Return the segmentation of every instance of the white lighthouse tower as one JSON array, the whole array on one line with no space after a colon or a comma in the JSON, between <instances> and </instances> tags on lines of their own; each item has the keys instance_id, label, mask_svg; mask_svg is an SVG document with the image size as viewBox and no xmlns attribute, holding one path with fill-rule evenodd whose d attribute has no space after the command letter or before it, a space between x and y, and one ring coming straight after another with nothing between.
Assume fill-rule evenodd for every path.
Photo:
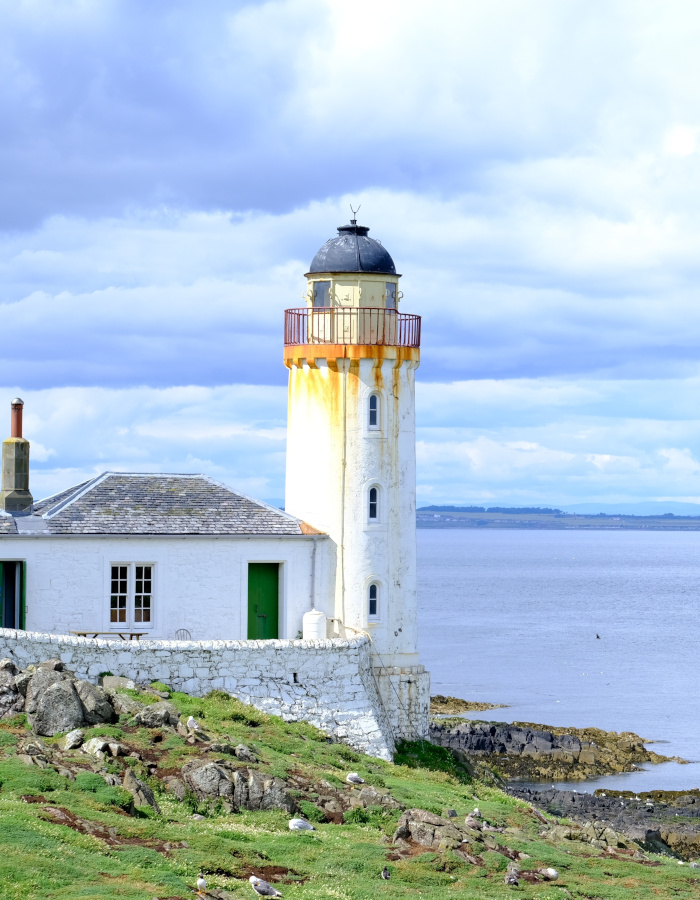
<instances>
[{"instance_id":1,"label":"white lighthouse tower","mask_svg":"<svg viewBox=\"0 0 700 900\"><path fill-rule=\"evenodd\" d=\"M319 597L317 606L348 628L370 634L374 674L397 737L425 737L428 728L429 676L417 657L417 626L415 508L415 373L420 361L420 317L400 312L399 278L393 260L381 243L367 236L369 229L352 221L316 253L307 276L306 306L285 312L285 363L289 369L288 433L285 510L329 535L335 547L335 594L326 610Z\"/></svg>"}]
</instances>

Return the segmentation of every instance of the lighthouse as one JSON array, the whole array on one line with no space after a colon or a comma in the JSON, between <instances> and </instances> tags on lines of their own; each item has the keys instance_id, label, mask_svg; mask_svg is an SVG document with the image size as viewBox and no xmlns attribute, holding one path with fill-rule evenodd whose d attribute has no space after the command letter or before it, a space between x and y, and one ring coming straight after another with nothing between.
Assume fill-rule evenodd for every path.
<instances>
[{"instance_id":1,"label":"lighthouse","mask_svg":"<svg viewBox=\"0 0 700 900\"><path fill-rule=\"evenodd\" d=\"M397 737L424 737L428 729L429 676L419 661L417 642L415 498L415 373L420 361L420 317L401 311L400 277L388 250L354 219L318 250L306 275L305 306L285 311L285 364L289 370L288 425L285 510L331 537L336 579L332 598L313 598L317 609L336 621L341 634L356 631L370 635L373 672Z\"/></svg>"}]
</instances>

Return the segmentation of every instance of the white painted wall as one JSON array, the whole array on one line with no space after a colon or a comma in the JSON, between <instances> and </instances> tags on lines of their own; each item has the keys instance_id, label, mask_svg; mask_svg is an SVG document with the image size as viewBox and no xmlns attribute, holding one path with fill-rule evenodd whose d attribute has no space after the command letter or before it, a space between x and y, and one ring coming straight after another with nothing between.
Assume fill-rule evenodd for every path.
<instances>
[{"instance_id":1,"label":"white painted wall","mask_svg":"<svg viewBox=\"0 0 700 900\"><path fill-rule=\"evenodd\" d=\"M241 640L247 638L247 568L249 562L280 562L280 638L295 638L302 627L302 615L310 607L313 546L316 542L315 591L317 607L332 616L333 549L325 536L286 536L277 538L240 536L139 536L129 537L76 535L62 536L28 535L0 537L0 560L21 560L27 562L26 625L28 630L64 634L78 630L114 631L131 627L154 638L173 638L178 628L188 628L194 640L213 639ZM140 624L112 626L109 620L110 566L122 562L154 564L153 622L151 628Z\"/></svg>"},{"instance_id":2,"label":"white painted wall","mask_svg":"<svg viewBox=\"0 0 700 900\"><path fill-rule=\"evenodd\" d=\"M307 721L359 750L389 760L394 750L392 731L370 667L370 648L368 638L364 635L345 640L303 641L276 640L266 641L139 641L127 642L0 629L0 657L10 657L19 667L57 657L80 678L96 681L100 672L108 671L133 678L139 683L162 681L175 689L201 696L214 689L222 689L263 711L286 719Z\"/></svg>"},{"instance_id":3,"label":"white painted wall","mask_svg":"<svg viewBox=\"0 0 700 900\"><path fill-rule=\"evenodd\" d=\"M391 667L418 667L415 526L415 425L414 376L419 352L392 347L368 346L331 349L318 345L304 347L300 352L314 353L316 358L287 358L290 367L285 510L330 535L336 551L335 615L347 625L370 632L381 665ZM368 589L372 580L379 584L379 618L375 623L368 618ZM369 429L368 404L371 393L380 395L380 428ZM368 493L373 484L379 486L379 517L376 524L368 519ZM364 354L366 358L323 358L339 350Z\"/></svg>"}]
</instances>

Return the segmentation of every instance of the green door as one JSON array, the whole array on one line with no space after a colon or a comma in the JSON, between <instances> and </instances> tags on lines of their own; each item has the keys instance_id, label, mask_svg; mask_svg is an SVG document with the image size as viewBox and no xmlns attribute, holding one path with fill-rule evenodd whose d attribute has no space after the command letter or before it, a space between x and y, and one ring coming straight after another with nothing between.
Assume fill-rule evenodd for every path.
<instances>
[{"instance_id":1,"label":"green door","mask_svg":"<svg viewBox=\"0 0 700 900\"><path fill-rule=\"evenodd\" d=\"M22 561L0 561L0 627L24 630L25 626L26 563Z\"/></svg>"},{"instance_id":2,"label":"green door","mask_svg":"<svg viewBox=\"0 0 700 900\"><path fill-rule=\"evenodd\" d=\"M249 563L248 570L248 639L274 639L278 637L278 604L279 582L279 563Z\"/></svg>"}]
</instances>

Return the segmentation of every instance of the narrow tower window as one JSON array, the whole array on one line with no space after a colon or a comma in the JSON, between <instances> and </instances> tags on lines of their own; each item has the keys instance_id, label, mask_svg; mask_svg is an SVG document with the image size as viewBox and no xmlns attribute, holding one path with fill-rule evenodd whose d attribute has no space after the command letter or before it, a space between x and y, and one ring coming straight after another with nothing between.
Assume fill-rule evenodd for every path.
<instances>
[{"instance_id":1,"label":"narrow tower window","mask_svg":"<svg viewBox=\"0 0 700 900\"><path fill-rule=\"evenodd\" d=\"M376 522L378 519L378 489L375 487L371 487L369 493L369 520Z\"/></svg>"},{"instance_id":2,"label":"narrow tower window","mask_svg":"<svg viewBox=\"0 0 700 900\"><path fill-rule=\"evenodd\" d=\"M396 284L392 283L386 283L386 309L396 309Z\"/></svg>"},{"instance_id":3,"label":"narrow tower window","mask_svg":"<svg viewBox=\"0 0 700 900\"><path fill-rule=\"evenodd\" d=\"M380 410L379 397L376 393L369 396L369 411L368 424L369 428L375 430L379 429L379 414Z\"/></svg>"},{"instance_id":4,"label":"narrow tower window","mask_svg":"<svg viewBox=\"0 0 700 900\"><path fill-rule=\"evenodd\" d=\"M313 283L313 304L314 308L326 308L330 307L330 281L317 281Z\"/></svg>"},{"instance_id":5,"label":"narrow tower window","mask_svg":"<svg viewBox=\"0 0 700 900\"><path fill-rule=\"evenodd\" d=\"M369 585L368 596L368 618L375 620L379 619L378 594L378 586L375 582Z\"/></svg>"}]
</instances>

